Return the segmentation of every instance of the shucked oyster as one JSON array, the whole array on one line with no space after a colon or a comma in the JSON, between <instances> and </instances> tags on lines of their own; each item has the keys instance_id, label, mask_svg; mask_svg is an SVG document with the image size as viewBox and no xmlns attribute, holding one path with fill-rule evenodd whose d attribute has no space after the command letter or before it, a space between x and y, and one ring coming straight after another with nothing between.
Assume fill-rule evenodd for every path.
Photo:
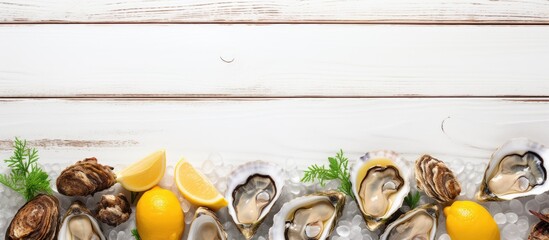
<instances>
[{"instance_id":1,"label":"shucked oyster","mask_svg":"<svg viewBox=\"0 0 549 240\"><path fill-rule=\"evenodd\" d=\"M514 198L540 194L549 190L549 184L547 181L547 170L549 167L549 150L540 144L524 138L517 138L509 141L496 150L493 154L485 172L477 197L480 201L510 200Z\"/></svg>"},{"instance_id":2,"label":"shucked oyster","mask_svg":"<svg viewBox=\"0 0 549 240\"><path fill-rule=\"evenodd\" d=\"M428 155L424 155L416 161L415 168L415 176L418 189L422 190L430 197L441 203L452 201L460 194L461 188L457 179L451 170L441 161Z\"/></svg>"},{"instance_id":3,"label":"shucked oyster","mask_svg":"<svg viewBox=\"0 0 549 240\"><path fill-rule=\"evenodd\" d=\"M280 211L273 217L273 225L269 231L269 238L272 240L318 240L327 239L334 227L341 214L343 208L345 204L345 195L336 191L319 193L297 198L284 204Z\"/></svg>"},{"instance_id":4,"label":"shucked oyster","mask_svg":"<svg viewBox=\"0 0 549 240\"><path fill-rule=\"evenodd\" d=\"M132 212L130 204L126 197L121 192L117 196L113 195L103 195L98 205L97 215L96 216L98 220L111 226L117 226L122 223L128 220Z\"/></svg>"},{"instance_id":5,"label":"shucked oyster","mask_svg":"<svg viewBox=\"0 0 549 240\"><path fill-rule=\"evenodd\" d=\"M215 214L210 210L204 207L199 207L196 211L192 222L189 229L188 239L193 240L226 240L228 237L222 225Z\"/></svg>"},{"instance_id":6,"label":"shucked oyster","mask_svg":"<svg viewBox=\"0 0 549 240\"><path fill-rule=\"evenodd\" d=\"M234 170L229 176L231 177L228 182L225 197L228 202L228 211L235 223L246 239L250 239L255 233L257 229L281 194L284 184L283 171L277 165L259 161L255 161L243 165Z\"/></svg>"},{"instance_id":7,"label":"shucked oyster","mask_svg":"<svg viewBox=\"0 0 549 240\"><path fill-rule=\"evenodd\" d=\"M437 205L428 204L416 208L404 214L387 226L384 232L380 237L380 240L401 240L405 239L416 240L434 240L437 228L438 218L439 214Z\"/></svg>"},{"instance_id":8,"label":"shucked oyster","mask_svg":"<svg viewBox=\"0 0 549 240\"><path fill-rule=\"evenodd\" d=\"M397 153L390 151L375 151L364 154L351 168L351 180L353 193L356 197L357 204L366 222L367 228L372 231L377 229L394 213L400 208L404 200L410 189L410 177L411 173L410 169L405 166L404 160Z\"/></svg>"},{"instance_id":9,"label":"shucked oyster","mask_svg":"<svg viewBox=\"0 0 549 240\"><path fill-rule=\"evenodd\" d=\"M58 199L50 195L38 195L19 209L7 229L6 236L6 240L30 239L37 240L51 240L55 239L58 230L59 208L59 204Z\"/></svg>"},{"instance_id":10,"label":"shucked oyster","mask_svg":"<svg viewBox=\"0 0 549 240\"><path fill-rule=\"evenodd\" d=\"M86 208L83 203L79 201L74 201L71 205L65 214L61 227L59 231L59 235L58 240L106 240L101 230L99 225L96 220L92 215L89 209Z\"/></svg>"},{"instance_id":11,"label":"shucked oyster","mask_svg":"<svg viewBox=\"0 0 549 240\"><path fill-rule=\"evenodd\" d=\"M62 171L56 182L58 192L64 195L71 196L83 196L90 195L111 187L116 183L116 176L112 170L112 167L99 164L96 158L86 158L85 160L79 161L75 164L68 167Z\"/></svg>"}]
</instances>

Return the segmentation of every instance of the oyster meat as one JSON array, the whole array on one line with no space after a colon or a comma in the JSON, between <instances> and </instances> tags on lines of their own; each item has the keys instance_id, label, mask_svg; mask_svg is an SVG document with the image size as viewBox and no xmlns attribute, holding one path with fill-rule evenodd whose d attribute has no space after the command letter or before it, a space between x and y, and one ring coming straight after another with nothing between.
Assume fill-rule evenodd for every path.
<instances>
[{"instance_id":1,"label":"oyster meat","mask_svg":"<svg viewBox=\"0 0 549 240\"><path fill-rule=\"evenodd\" d=\"M273 217L273 225L269 231L270 240L319 240L328 238L336 223L340 216L345 203L345 195L336 191L331 191L306 196L298 198L284 204L280 211Z\"/></svg>"},{"instance_id":2,"label":"oyster meat","mask_svg":"<svg viewBox=\"0 0 549 240\"><path fill-rule=\"evenodd\" d=\"M242 165L229 175L231 176L227 184L227 188L225 197L228 202L228 211L235 223L246 239L250 239L255 233L257 229L281 194L284 184L283 170L276 165L260 161L256 161Z\"/></svg>"},{"instance_id":3,"label":"oyster meat","mask_svg":"<svg viewBox=\"0 0 549 240\"><path fill-rule=\"evenodd\" d=\"M59 240L106 240L101 230L99 225L96 220L92 215L90 210L86 208L84 204L79 201L74 201L71 205L65 214L62 223L61 227L59 231Z\"/></svg>"},{"instance_id":4,"label":"oyster meat","mask_svg":"<svg viewBox=\"0 0 549 240\"><path fill-rule=\"evenodd\" d=\"M59 203L56 197L49 195L38 195L20 208L11 222L7 230L5 239L10 240L24 239L45 240L51 240L55 239L58 229L59 207Z\"/></svg>"},{"instance_id":5,"label":"oyster meat","mask_svg":"<svg viewBox=\"0 0 549 240\"><path fill-rule=\"evenodd\" d=\"M540 219L540 222L535 225L532 229L530 234L529 235L528 240L549 240L549 215L545 215L538 212L532 211L530 211L531 213Z\"/></svg>"},{"instance_id":6,"label":"oyster meat","mask_svg":"<svg viewBox=\"0 0 549 240\"><path fill-rule=\"evenodd\" d=\"M397 153L390 151L375 151L364 154L351 168L351 180L353 193L356 197L357 204L366 222L367 228L372 231L376 230L394 213L400 208L406 196L410 190L410 178L411 172L402 158Z\"/></svg>"},{"instance_id":7,"label":"oyster meat","mask_svg":"<svg viewBox=\"0 0 549 240\"><path fill-rule=\"evenodd\" d=\"M445 163L429 155L424 155L416 161L415 168L415 176L418 189L423 191L430 197L441 203L449 202L455 199L461 193L461 187L456 177L450 169L445 164Z\"/></svg>"},{"instance_id":8,"label":"oyster meat","mask_svg":"<svg viewBox=\"0 0 549 240\"><path fill-rule=\"evenodd\" d=\"M437 228L439 214L438 207L432 204L428 204L416 208L402 215L397 219L388 225L384 232L380 237L380 240L400 240L404 239L423 240L434 240Z\"/></svg>"},{"instance_id":9,"label":"oyster meat","mask_svg":"<svg viewBox=\"0 0 549 240\"><path fill-rule=\"evenodd\" d=\"M131 215L132 211L130 204L126 197L121 192L117 195L103 195L99 203L98 204L98 208L96 216L98 220L111 226L117 226L122 223L127 221Z\"/></svg>"},{"instance_id":10,"label":"oyster meat","mask_svg":"<svg viewBox=\"0 0 549 240\"><path fill-rule=\"evenodd\" d=\"M82 196L91 195L95 193L109 188L116 183L116 176L112 170L112 167L99 164L96 158L86 158L85 160L79 161L75 164L68 167L62 171L56 182L58 192L64 195L71 196Z\"/></svg>"},{"instance_id":11,"label":"oyster meat","mask_svg":"<svg viewBox=\"0 0 549 240\"><path fill-rule=\"evenodd\" d=\"M190 226L188 235L188 239L195 240L227 240L228 236L222 225L217 217L214 212L204 207L199 207L196 211L192 222Z\"/></svg>"},{"instance_id":12,"label":"oyster meat","mask_svg":"<svg viewBox=\"0 0 549 240\"><path fill-rule=\"evenodd\" d=\"M540 144L524 138L517 138L509 141L496 150L493 154L485 172L477 197L480 201L488 201L509 200L520 197L540 194L549 190L549 184L547 181L547 174L549 155L547 148Z\"/></svg>"}]
</instances>

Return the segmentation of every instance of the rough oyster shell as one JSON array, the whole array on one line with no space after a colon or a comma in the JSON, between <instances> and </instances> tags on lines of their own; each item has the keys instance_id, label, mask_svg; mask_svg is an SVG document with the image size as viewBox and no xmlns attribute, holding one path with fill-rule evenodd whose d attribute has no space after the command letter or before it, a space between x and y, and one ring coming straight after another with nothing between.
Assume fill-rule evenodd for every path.
<instances>
[{"instance_id":1,"label":"rough oyster shell","mask_svg":"<svg viewBox=\"0 0 549 240\"><path fill-rule=\"evenodd\" d=\"M239 229L246 239L250 239L255 233L257 229L280 196L284 185L284 177L283 170L276 165L269 163L260 161L256 161L241 165L231 173L227 184L227 188L225 196L228 202L228 212Z\"/></svg>"},{"instance_id":2,"label":"rough oyster shell","mask_svg":"<svg viewBox=\"0 0 549 240\"><path fill-rule=\"evenodd\" d=\"M228 236L222 225L217 217L214 212L204 207L199 207L196 211L192 222L189 229L188 239L197 240L227 240Z\"/></svg>"},{"instance_id":3,"label":"rough oyster shell","mask_svg":"<svg viewBox=\"0 0 549 240\"><path fill-rule=\"evenodd\" d=\"M415 168L415 176L418 189L423 191L430 197L441 203L449 202L455 199L461 193L461 187L456 177L450 169L441 161L429 155L424 155L416 161Z\"/></svg>"},{"instance_id":4,"label":"rough oyster shell","mask_svg":"<svg viewBox=\"0 0 549 240\"><path fill-rule=\"evenodd\" d=\"M530 211L531 213L540 219L540 222L535 225L532 229L529 235L528 240L549 240L549 215L545 215L538 212L532 211Z\"/></svg>"},{"instance_id":5,"label":"rough oyster shell","mask_svg":"<svg viewBox=\"0 0 549 240\"><path fill-rule=\"evenodd\" d=\"M128 220L132 212L131 206L124 194L120 193L117 195L103 195L100 200L98 204L98 208L96 216L98 220L111 226L117 226L122 223Z\"/></svg>"},{"instance_id":6,"label":"rough oyster shell","mask_svg":"<svg viewBox=\"0 0 549 240\"><path fill-rule=\"evenodd\" d=\"M353 193L356 197L357 204L366 222L367 228L371 231L375 231L394 213L402 206L404 199L410 190L411 170L406 164L405 160L396 153L392 151L373 151L367 153L351 166L351 180Z\"/></svg>"},{"instance_id":7,"label":"rough oyster shell","mask_svg":"<svg viewBox=\"0 0 549 240\"><path fill-rule=\"evenodd\" d=\"M292 200L284 204L278 213L273 217L273 225L269 231L269 239L276 240L290 239L317 240L327 239L334 228L341 214L345 204L345 195L337 191L328 191L309 195ZM300 223L298 221L306 221Z\"/></svg>"},{"instance_id":8,"label":"rough oyster shell","mask_svg":"<svg viewBox=\"0 0 549 240\"><path fill-rule=\"evenodd\" d=\"M86 158L85 160L79 161L63 170L57 179L56 184L58 192L64 195L71 196L82 196L91 195L95 193L111 187L116 183L116 176L112 170L112 167L98 164L96 158Z\"/></svg>"},{"instance_id":9,"label":"rough oyster shell","mask_svg":"<svg viewBox=\"0 0 549 240\"><path fill-rule=\"evenodd\" d=\"M59 231L59 235L58 240L88 239L95 240L104 240L106 239L102 232L100 227L96 219L92 215L90 210L86 208L84 204L79 201L74 201L71 205L65 214L62 223L61 227Z\"/></svg>"},{"instance_id":10,"label":"rough oyster shell","mask_svg":"<svg viewBox=\"0 0 549 240\"><path fill-rule=\"evenodd\" d=\"M549 184L547 181L547 171L549 168L549 152L547 148L540 144L525 138L516 138L507 142L499 148L493 153L484 175L477 197L480 201L490 201L509 200L520 197L540 194L549 190Z\"/></svg>"},{"instance_id":11,"label":"rough oyster shell","mask_svg":"<svg viewBox=\"0 0 549 240\"><path fill-rule=\"evenodd\" d=\"M416 208L402 215L397 219L388 225L384 232L380 237L380 240L390 240L413 239L425 239L434 240L437 228L439 213L439 208L433 204L427 204Z\"/></svg>"},{"instance_id":12,"label":"rough oyster shell","mask_svg":"<svg viewBox=\"0 0 549 240\"><path fill-rule=\"evenodd\" d=\"M59 203L56 197L49 195L38 195L20 208L11 222L7 230L5 239L9 240L24 239L47 240L51 240L55 239L58 230L59 210Z\"/></svg>"}]
</instances>

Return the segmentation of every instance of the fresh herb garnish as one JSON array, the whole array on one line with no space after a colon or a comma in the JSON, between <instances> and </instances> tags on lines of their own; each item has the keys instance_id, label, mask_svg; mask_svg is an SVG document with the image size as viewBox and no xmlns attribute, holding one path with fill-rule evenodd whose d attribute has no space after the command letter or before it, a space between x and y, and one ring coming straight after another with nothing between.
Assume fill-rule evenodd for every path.
<instances>
[{"instance_id":1,"label":"fresh herb garnish","mask_svg":"<svg viewBox=\"0 0 549 240\"><path fill-rule=\"evenodd\" d=\"M38 165L37 162L39 158L37 149L32 148L28 148L26 140L21 140L16 137L13 144L14 150L13 156L8 159L4 160L12 170L9 174L0 174L0 183L12 189L20 194L28 201L30 200L40 193L46 193L51 194L52 190L50 186L50 182L48 174L41 169Z\"/></svg>"},{"instance_id":2,"label":"fresh herb garnish","mask_svg":"<svg viewBox=\"0 0 549 240\"><path fill-rule=\"evenodd\" d=\"M418 205L420 198L420 193L417 191L416 190L413 194L411 190L408 194L408 196L406 196L404 200L406 204L411 208L409 209L414 209Z\"/></svg>"},{"instance_id":3,"label":"fresh herb garnish","mask_svg":"<svg viewBox=\"0 0 549 240\"><path fill-rule=\"evenodd\" d=\"M344 193L354 199L355 198L353 193L350 179L350 175L348 167L348 160L344 155L343 150L340 150L335 157L328 157L329 165L327 169L325 166L320 166L315 164L311 166L306 170L301 182L312 182L319 179L321 186L325 186L326 181L335 180L340 180L340 185L338 190Z\"/></svg>"},{"instance_id":4,"label":"fresh herb garnish","mask_svg":"<svg viewBox=\"0 0 549 240\"><path fill-rule=\"evenodd\" d=\"M136 239L134 240L141 240L141 239L138 232L136 228L135 228L131 230L131 232L132 236Z\"/></svg>"}]
</instances>

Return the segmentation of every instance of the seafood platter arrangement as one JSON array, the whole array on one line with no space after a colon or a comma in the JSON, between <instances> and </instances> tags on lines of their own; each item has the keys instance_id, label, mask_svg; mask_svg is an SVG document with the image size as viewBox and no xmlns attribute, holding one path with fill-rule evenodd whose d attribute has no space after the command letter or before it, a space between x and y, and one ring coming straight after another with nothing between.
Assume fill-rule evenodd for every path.
<instances>
[{"instance_id":1,"label":"seafood platter arrangement","mask_svg":"<svg viewBox=\"0 0 549 240\"><path fill-rule=\"evenodd\" d=\"M445 161L430 155L421 155L414 159L405 159L396 152L385 150L367 152L359 158L349 160L341 150L326 162L322 160L306 169L299 169L290 163L286 166L275 165L267 160L254 160L235 166L224 162L219 154L213 154L196 167L183 158L173 165L167 163L165 150L159 150L126 166L121 166L88 156L67 166L40 163L37 149L29 147L25 141L16 138L13 144L13 155L6 155L0 178L0 229L4 239L118 240L123 239L166 240L216 240L233 239L310 240L314 239L393 240L446 240L549 239L549 183L547 179L549 152L543 145L525 138L510 139L482 162Z\"/></svg>"}]
</instances>

